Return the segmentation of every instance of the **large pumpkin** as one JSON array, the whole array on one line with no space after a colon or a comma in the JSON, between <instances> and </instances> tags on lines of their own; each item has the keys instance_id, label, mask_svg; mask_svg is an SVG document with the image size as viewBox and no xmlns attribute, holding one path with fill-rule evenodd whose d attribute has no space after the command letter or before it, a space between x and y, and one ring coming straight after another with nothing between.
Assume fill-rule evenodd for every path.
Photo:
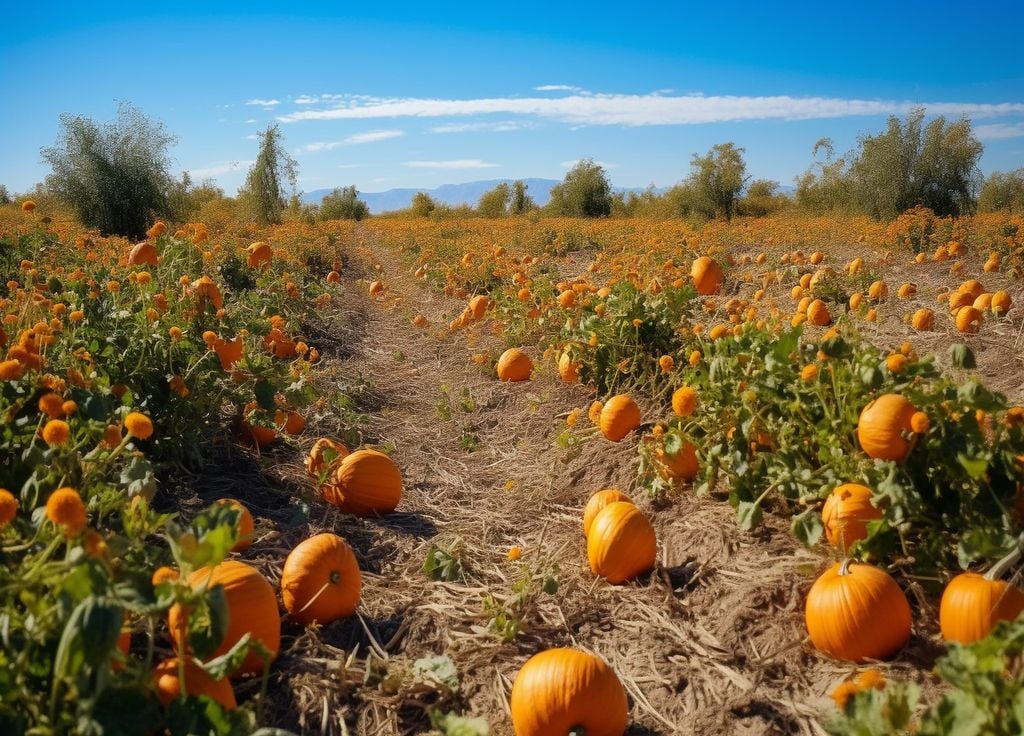
<instances>
[{"instance_id":1,"label":"large pumpkin","mask_svg":"<svg viewBox=\"0 0 1024 736\"><path fill-rule=\"evenodd\" d=\"M857 428L858 440L862 449L871 458L901 462L910 452L912 445L909 437L912 433L911 420L917 409L906 399L899 394L885 394L870 402L861 412Z\"/></svg>"},{"instance_id":2,"label":"large pumpkin","mask_svg":"<svg viewBox=\"0 0 1024 736\"><path fill-rule=\"evenodd\" d=\"M847 561L832 566L817 579L807 595L805 611L806 626L812 643L815 648L836 658L858 662L870 659L884 660L892 656L907 643L911 634L911 615L909 605L903 591L887 573L874 566Z\"/></svg>"},{"instance_id":3,"label":"large pumpkin","mask_svg":"<svg viewBox=\"0 0 1024 736\"><path fill-rule=\"evenodd\" d=\"M718 263L708 256L701 256L694 261L691 268L691 277L698 293L705 296L718 293L722 283L724 274Z\"/></svg>"},{"instance_id":4,"label":"large pumpkin","mask_svg":"<svg viewBox=\"0 0 1024 736\"><path fill-rule=\"evenodd\" d=\"M208 696L227 709L232 710L238 707L231 683L226 679L216 680L192 658L184 658L184 668L185 692L189 697ZM182 689L180 679L182 672L180 660L176 658L169 658L158 664L151 673L157 697L165 708L181 697Z\"/></svg>"},{"instance_id":5,"label":"large pumpkin","mask_svg":"<svg viewBox=\"0 0 1024 736\"><path fill-rule=\"evenodd\" d=\"M579 373L580 363L573 360L568 351L561 353L558 364L558 368L560 379L564 382L572 384L579 381Z\"/></svg>"},{"instance_id":6,"label":"large pumpkin","mask_svg":"<svg viewBox=\"0 0 1024 736\"><path fill-rule=\"evenodd\" d=\"M667 453L663 447L659 447L655 450L656 468L659 475L665 480L670 481L674 480L691 481L699 474L699 463L695 446L684 439L678 451L674 456Z\"/></svg>"},{"instance_id":7,"label":"large pumpkin","mask_svg":"<svg viewBox=\"0 0 1024 736\"><path fill-rule=\"evenodd\" d=\"M158 255L157 250L153 244L144 241L139 243L132 248L129 254L128 261L128 265L145 265L156 266L158 263Z\"/></svg>"},{"instance_id":8,"label":"large pumpkin","mask_svg":"<svg viewBox=\"0 0 1024 736\"><path fill-rule=\"evenodd\" d=\"M510 348L501 355L497 363L496 370L499 380L512 382L530 380L534 364L527 354L518 348Z\"/></svg>"},{"instance_id":9,"label":"large pumpkin","mask_svg":"<svg viewBox=\"0 0 1024 736\"><path fill-rule=\"evenodd\" d=\"M576 649L554 648L539 653L528 659L519 672L512 687L510 707L515 736L567 736L573 732L594 736L622 736L628 725L628 704L625 691L615 672L599 657Z\"/></svg>"},{"instance_id":10,"label":"large pumpkin","mask_svg":"<svg viewBox=\"0 0 1024 736\"><path fill-rule=\"evenodd\" d=\"M402 497L402 475L390 457L376 450L364 449L350 454L343 458L331 477L330 483L321 489L326 500L346 512L363 517L393 512Z\"/></svg>"},{"instance_id":11,"label":"large pumpkin","mask_svg":"<svg viewBox=\"0 0 1024 736\"><path fill-rule=\"evenodd\" d=\"M351 616L355 611L360 599L361 589L361 577L359 567L351 548L342 538L330 533L321 533L303 541L293 549L286 559L281 576L281 592L285 609L296 622L306 625L316 622L324 625L341 618Z\"/></svg>"},{"instance_id":12,"label":"large pumpkin","mask_svg":"<svg viewBox=\"0 0 1024 736\"><path fill-rule=\"evenodd\" d=\"M832 322L832 318L830 312L826 303L820 299L816 299L809 304L807 311L807 318L813 324L819 326L827 326Z\"/></svg>"},{"instance_id":13,"label":"large pumpkin","mask_svg":"<svg viewBox=\"0 0 1024 736\"><path fill-rule=\"evenodd\" d=\"M882 512L871 503L872 491L867 487L853 482L836 487L826 500L822 513L822 518L827 539L831 545L840 549L847 550L856 542L867 537L867 522L882 519Z\"/></svg>"},{"instance_id":14,"label":"large pumpkin","mask_svg":"<svg viewBox=\"0 0 1024 736\"><path fill-rule=\"evenodd\" d=\"M987 636L999 621L1013 621L1024 611L1024 591L1002 580L988 578L977 573L968 572L957 575L949 582L942 596L939 613L940 627L944 640L968 644Z\"/></svg>"},{"instance_id":15,"label":"large pumpkin","mask_svg":"<svg viewBox=\"0 0 1024 736\"><path fill-rule=\"evenodd\" d=\"M605 489L597 492L592 495L585 506L583 516L583 530L585 536L589 535L589 531L598 513L611 503L620 502L632 503L630 497L616 489Z\"/></svg>"},{"instance_id":16,"label":"large pumpkin","mask_svg":"<svg viewBox=\"0 0 1024 736\"><path fill-rule=\"evenodd\" d=\"M194 571L187 580L192 588L223 586L228 612L228 624L226 634L212 656L220 656L226 653L247 633L269 650L272 658L276 656L280 646L280 619L276 597L272 587L259 571L243 562L228 559L212 568L206 567ZM170 610L168 616L169 629L180 653L186 648L187 628L187 613L176 603ZM264 669L263 658L253 649L248 654L238 670L232 674L262 673Z\"/></svg>"},{"instance_id":17,"label":"large pumpkin","mask_svg":"<svg viewBox=\"0 0 1024 736\"><path fill-rule=\"evenodd\" d=\"M599 425L603 435L608 439L614 442L620 441L628 434L637 428L641 422L641 417L639 408L635 402L629 395L621 394L613 397L604 404L600 412Z\"/></svg>"},{"instance_id":18,"label":"large pumpkin","mask_svg":"<svg viewBox=\"0 0 1024 736\"><path fill-rule=\"evenodd\" d=\"M591 570L614 584L622 583L652 569L655 565L657 552L655 531L644 513L631 502L613 502L597 513L590 527L587 539L587 552Z\"/></svg>"}]
</instances>

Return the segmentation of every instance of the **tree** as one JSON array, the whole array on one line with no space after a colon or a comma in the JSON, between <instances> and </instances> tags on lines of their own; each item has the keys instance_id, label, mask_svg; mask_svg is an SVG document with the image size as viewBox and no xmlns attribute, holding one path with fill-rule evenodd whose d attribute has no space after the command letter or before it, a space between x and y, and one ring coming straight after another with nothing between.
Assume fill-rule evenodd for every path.
<instances>
[{"instance_id":1,"label":"tree","mask_svg":"<svg viewBox=\"0 0 1024 736\"><path fill-rule=\"evenodd\" d=\"M512 197L512 192L507 182L502 182L492 189L486 192L480 197L477 207L478 213L482 216L488 218L496 218L506 215L508 206Z\"/></svg>"},{"instance_id":2,"label":"tree","mask_svg":"<svg viewBox=\"0 0 1024 736\"><path fill-rule=\"evenodd\" d=\"M521 215L531 210L535 209L536 206L533 200L527 193L528 185L521 180L516 180L512 186L511 200L509 206L510 215Z\"/></svg>"},{"instance_id":3,"label":"tree","mask_svg":"<svg viewBox=\"0 0 1024 736\"><path fill-rule=\"evenodd\" d=\"M322 199L319 211L319 219L324 220L344 219L361 220L368 216L369 212L368 206L365 201L359 199L355 185L341 188L336 188Z\"/></svg>"},{"instance_id":4,"label":"tree","mask_svg":"<svg viewBox=\"0 0 1024 736\"><path fill-rule=\"evenodd\" d=\"M12 200L8 190L6 186L0 183L0 205L10 204Z\"/></svg>"},{"instance_id":5,"label":"tree","mask_svg":"<svg viewBox=\"0 0 1024 736\"><path fill-rule=\"evenodd\" d=\"M416 217L429 217L436 208L438 206L431 196L424 192L417 192L413 197L410 209L411 214Z\"/></svg>"},{"instance_id":6,"label":"tree","mask_svg":"<svg viewBox=\"0 0 1024 736\"><path fill-rule=\"evenodd\" d=\"M737 209L740 214L757 217L765 216L784 208L790 201L788 197L778 192L779 183L771 180L759 179L750 183L744 195L737 204Z\"/></svg>"},{"instance_id":7,"label":"tree","mask_svg":"<svg viewBox=\"0 0 1024 736\"><path fill-rule=\"evenodd\" d=\"M116 121L99 126L87 117L65 114L60 117L60 132L54 146L41 149L41 154L53 170L46 180L48 189L72 206L84 225L97 228L103 233L123 235L135 239L143 239L154 218L169 214L168 195L172 181L168 171L170 164L167 150L175 141L162 124L151 120L129 103L119 103Z\"/></svg>"},{"instance_id":8,"label":"tree","mask_svg":"<svg viewBox=\"0 0 1024 736\"><path fill-rule=\"evenodd\" d=\"M709 217L723 217L728 220L734 214L738 197L747 179L745 163L743 157L744 149L735 147L732 142L721 144L717 144L703 157L694 155L691 161L690 183L696 196L698 210Z\"/></svg>"},{"instance_id":9,"label":"tree","mask_svg":"<svg viewBox=\"0 0 1024 736\"><path fill-rule=\"evenodd\" d=\"M1024 169L1018 169L1008 173L995 172L987 178L981 188L978 200L978 210L984 212L992 212L1001 210L1016 214L1024 213Z\"/></svg>"},{"instance_id":10,"label":"tree","mask_svg":"<svg viewBox=\"0 0 1024 736\"><path fill-rule=\"evenodd\" d=\"M297 176L297 162L284 150L282 136L277 124L271 124L266 130L259 132L260 148L257 158L248 173L245 185L239 194L251 216L260 224L279 224L282 220L287 204L285 186L286 181L290 190L294 192Z\"/></svg>"},{"instance_id":11,"label":"tree","mask_svg":"<svg viewBox=\"0 0 1024 736\"><path fill-rule=\"evenodd\" d=\"M925 125L923 108L916 108L909 113L904 124L894 116L889 117L886 131L873 136L861 136L860 152L851 167L854 200L863 211L877 219L891 219L915 205L923 205L941 216L955 216L973 211L980 180L977 162L984 148L972 133L970 122L966 118L949 124L941 115Z\"/></svg>"},{"instance_id":12,"label":"tree","mask_svg":"<svg viewBox=\"0 0 1024 736\"><path fill-rule=\"evenodd\" d=\"M574 217L599 217L611 215L611 187L603 168L590 159L584 159L575 164L567 173L562 183L551 189L551 200L548 205L549 210L555 214Z\"/></svg>"},{"instance_id":13,"label":"tree","mask_svg":"<svg viewBox=\"0 0 1024 736\"><path fill-rule=\"evenodd\" d=\"M811 154L817 159L819 152L823 152L823 157L819 159L802 175L796 178L796 202L801 208L816 212L821 212L854 208L852 192L852 182L845 158L834 159L833 141L827 137L817 140Z\"/></svg>"}]
</instances>

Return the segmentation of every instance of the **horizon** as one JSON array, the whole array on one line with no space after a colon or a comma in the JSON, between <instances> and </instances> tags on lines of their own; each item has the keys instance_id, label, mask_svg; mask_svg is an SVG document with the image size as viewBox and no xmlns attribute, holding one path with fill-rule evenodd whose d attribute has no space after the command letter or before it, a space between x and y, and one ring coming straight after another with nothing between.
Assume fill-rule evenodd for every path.
<instances>
[{"instance_id":1,"label":"horizon","mask_svg":"<svg viewBox=\"0 0 1024 736\"><path fill-rule=\"evenodd\" d=\"M299 192L353 185L366 194L498 179L561 179L576 160L589 157L604 166L613 185L621 188L670 187L688 176L690 158L725 140L745 149L748 175L790 185L814 162L810 151L818 138L832 137L838 156L854 148L859 135L881 131L889 117L923 104L929 116L968 117L986 150L979 164L983 174L1024 168L1024 69L1013 51L1013 31L1024 18L1024 8L1008 3L988 3L957 23L962 53L934 48L953 3L938 3L927 14L870 2L851 20L839 9L796 3L786 15L750 3L726 8L638 8L609 24L605 11L611 4L590 5L585 13L570 7L518 6L516 15L443 3L427 9L404 3L342 10L316 2L285 16L270 3L156 4L146 9L114 1L96 9L56 3L46 8L14 7L10 30L0 41L0 64L12 77L0 90L5 109L18 111L2 123L0 181L16 192L26 192L47 175L38 150L55 142L60 113L77 114L103 123L115 118L117 100L129 101L179 139L170 150L175 175L187 169L195 182L208 179L234 195L257 151L256 131L276 122L299 165ZM851 51L836 38L837 32L857 41Z\"/></svg>"}]
</instances>

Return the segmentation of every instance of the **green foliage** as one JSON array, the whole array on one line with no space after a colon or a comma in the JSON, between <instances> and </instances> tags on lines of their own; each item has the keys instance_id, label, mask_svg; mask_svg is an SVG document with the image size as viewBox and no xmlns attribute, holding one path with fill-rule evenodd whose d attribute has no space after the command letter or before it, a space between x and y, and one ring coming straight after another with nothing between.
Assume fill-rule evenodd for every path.
<instances>
[{"instance_id":1,"label":"green foliage","mask_svg":"<svg viewBox=\"0 0 1024 736\"><path fill-rule=\"evenodd\" d=\"M737 200L747 179L745 163L743 157L744 150L730 142L716 145L704 156L694 155L691 161L691 172L689 183L696 197L697 209L707 217L717 217L731 219L736 210Z\"/></svg>"},{"instance_id":2,"label":"green foliage","mask_svg":"<svg viewBox=\"0 0 1024 736\"><path fill-rule=\"evenodd\" d=\"M1016 621L1000 623L988 637L968 646L950 643L948 654L937 663L936 674L952 689L917 716L916 712L920 689L911 683L888 683L883 690L870 689L858 692L848 700L842 711L824 725L831 736L873 736L877 734L932 736L1010 736L1024 732L1024 616Z\"/></svg>"},{"instance_id":3,"label":"green foliage","mask_svg":"<svg viewBox=\"0 0 1024 736\"><path fill-rule=\"evenodd\" d=\"M758 217L769 215L786 207L791 202L788 197L778 192L778 182L763 179L759 179L750 183L744 195L737 204L738 213L742 215Z\"/></svg>"},{"instance_id":4,"label":"green foliage","mask_svg":"<svg viewBox=\"0 0 1024 736\"><path fill-rule=\"evenodd\" d=\"M454 582L463 580L465 576L463 566L461 561L462 543L460 539L455 539L446 547L441 547L436 544L432 544L427 553L423 569L430 579L448 582Z\"/></svg>"},{"instance_id":5,"label":"green foliage","mask_svg":"<svg viewBox=\"0 0 1024 736\"><path fill-rule=\"evenodd\" d=\"M257 158L248 173L244 187L239 193L239 197L249 215L260 225L282 223L286 205L285 183L294 191L297 174L297 164L284 149L283 137L277 124L271 124L266 130L259 132L260 147Z\"/></svg>"},{"instance_id":6,"label":"green foliage","mask_svg":"<svg viewBox=\"0 0 1024 736\"><path fill-rule=\"evenodd\" d=\"M338 219L361 220L369 215L368 205L358 198L358 192L355 186L336 188L322 199L318 213L318 220L334 220Z\"/></svg>"},{"instance_id":7,"label":"green foliage","mask_svg":"<svg viewBox=\"0 0 1024 736\"><path fill-rule=\"evenodd\" d=\"M512 192L508 183L502 182L492 189L486 192L480 197L477 207L477 211L482 217L491 218L495 218L505 216L508 212L508 208L512 198Z\"/></svg>"},{"instance_id":8,"label":"green foliage","mask_svg":"<svg viewBox=\"0 0 1024 736\"><path fill-rule=\"evenodd\" d=\"M1008 173L994 172L983 183L978 200L978 211L985 212L1006 211L1012 214L1019 214L1024 213L1024 169L1018 169Z\"/></svg>"},{"instance_id":9,"label":"green foliage","mask_svg":"<svg viewBox=\"0 0 1024 736\"><path fill-rule=\"evenodd\" d=\"M428 217L437 209L437 204L434 199L424 192L417 192L413 197L410 210L411 215L415 217Z\"/></svg>"},{"instance_id":10,"label":"green foliage","mask_svg":"<svg viewBox=\"0 0 1024 736\"><path fill-rule=\"evenodd\" d=\"M521 180L516 180L512 186L509 208L510 215L521 215L533 210L536 208L534 201L527 193L528 185Z\"/></svg>"},{"instance_id":11,"label":"green foliage","mask_svg":"<svg viewBox=\"0 0 1024 736\"><path fill-rule=\"evenodd\" d=\"M803 209L817 213L833 211L848 210L853 208L852 183L849 176L847 163L845 158L834 159L833 142L828 138L823 138L816 142L812 153L816 158L821 152L824 156L815 162L804 174L797 177L796 202Z\"/></svg>"},{"instance_id":12,"label":"green foliage","mask_svg":"<svg viewBox=\"0 0 1024 736\"><path fill-rule=\"evenodd\" d=\"M523 561L519 562L519 574L512 586L510 595L500 596L488 593L483 596L483 612L490 617L490 629L504 641L513 641L526 625L541 595L555 595L559 588L558 576L560 572L559 564L545 555L537 555L532 562ZM536 548L543 549L543 538Z\"/></svg>"},{"instance_id":13,"label":"green foliage","mask_svg":"<svg viewBox=\"0 0 1024 736\"><path fill-rule=\"evenodd\" d=\"M552 188L550 201L547 208L552 214L573 217L601 217L610 215L612 206L611 187L603 168L591 159L584 159L575 164L566 175L562 183Z\"/></svg>"},{"instance_id":14,"label":"green foliage","mask_svg":"<svg viewBox=\"0 0 1024 736\"><path fill-rule=\"evenodd\" d=\"M10 194L6 186L0 183L0 205L6 205L11 203L12 199Z\"/></svg>"},{"instance_id":15,"label":"green foliage","mask_svg":"<svg viewBox=\"0 0 1024 736\"><path fill-rule=\"evenodd\" d=\"M66 114L61 116L57 143L40 151L53 170L46 180L47 187L74 209L83 224L99 229L102 233L122 235L141 240L154 219L170 212L169 194L172 188L167 149L175 140L160 123L153 122L129 103L120 103L116 121L100 126L87 117Z\"/></svg>"}]
</instances>

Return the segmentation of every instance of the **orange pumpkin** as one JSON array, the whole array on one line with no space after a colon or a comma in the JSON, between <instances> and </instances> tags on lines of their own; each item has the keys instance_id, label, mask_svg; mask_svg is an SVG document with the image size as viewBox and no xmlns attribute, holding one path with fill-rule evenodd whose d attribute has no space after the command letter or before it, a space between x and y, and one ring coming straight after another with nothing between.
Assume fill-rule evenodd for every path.
<instances>
[{"instance_id":1,"label":"orange pumpkin","mask_svg":"<svg viewBox=\"0 0 1024 736\"><path fill-rule=\"evenodd\" d=\"M321 489L326 500L346 512L363 517L386 514L394 511L400 501L402 493L402 475L390 457L376 450L363 449L345 456L332 475L330 484Z\"/></svg>"},{"instance_id":2,"label":"orange pumpkin","mask_svg":"<svg viewBox=\"0 0 1024 736\"><path fill-rule=\"evenodd\" d=\"M569 648L556 648L543 651L530 658L519 671L513 684L510 703L514 736L566 736L571 733L584 733L588 736L622 736L628 725L628 704L624 688L615 673L601 658L589 653Z\"/></svg>"},{"instance_id":3,"label":"orange pumpkin","mask_svg":"<svg viewBox=\"0 0 1024 736\"><path fill-rule=\"evenodd\" d=\"M228 341L218 337L213 344L213 348L217 355L221 363L223 370L229 371L242 359L244 350L244 340L240 337L236 337L235 339Z\"/></svg>"},{"instance_id":4,"label":"orange pumpkin","mask_svg":"<svg viewBox=\"0 0 1024 736\"><path fill-rule=\"evenodd\" d=\"M265 426L251 424L247 419L250 414L258 409L256 402L251 402L245 408L241 424L244 435L260 448L268 446L276 440L277 436L276 430Z\"/></svg>"},{"instance_id":5,"label":"orange pumpkin","mask_svg":"<svg viewBox=\"0 0 1024 736\"><path fill-rule=\"evenodd\" d=\"M158 263L158 255L157 250L153 244L143 241L134 246L129 253L128 261L128 265L145 265L156 266Z\"/></svg>"},{"instance_id":6,"label":"orange pumpkin","mask_svg":"<svg viewBox=\"0 0 1024 736\"><path fill-rule=\"evenodd\" d=\"M479 295L473 297L470 301L467 308L472 317L472 319L478 321L483 318L490 304L490 301L488 297L484 295Z\"/></svg>"},{"instance_id":7,"label":"orange pumpkin","mask_svg":"<svg viewBox=\"0 0 1024 736\"><path fill-rule=\"evenodd\" d=\"M193 697L208 696L226 709L233 710L238 706L230 682L226 679L216 680L192 658L184 658L183 668L186 694ZM167 707L180 698L182 689L180 679L182 671L179 659L169 658L159 663L152 672L152 678L157 696L163 706Z\"/></svg>"},{"instance_id":8,"label":"orange pumpkin","mask_svg":"<svg viewBox=\"0 0 1024 736\"><path fill-rule=\"evenodd\" d=\"M497 363L496 370L499 380L513 382L529 380L533 369L533 363L527 354L518 348L511 348L502 353Z\"/></svg>"},{"instance_id":9,"label":"orange pumpkin","mask_svg":"<svg viewBox=\"0 0 1024 736\"><path fill-rule=\"evenodd\" d=\"M984 320L984 316L982 311L974 306L964 306L957 310L955 320L957 329L960 333L969 334L974 334L978 332Z\"/></svg>"},{"instance_id":10,"label":"orange pumpkin","mask_svg":"<svg viewBox=\"0 0 1024 736\"><path fill-rule=\"evenodd\" d=\"M822 513L822 518L827 539L832 546L844 550L848 549L856 542L867 537L867 522L882 519L882 512L871 503L872 491L864 485L849 483L836 487L826 500Z\"/></svg>"},{"instance_id":11,"label":"orange pumpkin","mask_svg":"<svg viewBox=\"0 0 1024 736\"><path fill-rule=\"evenodd\" d=\"M671 455L665 451L663 447L658 447L655 451L655 457L657 461L657 472L665 480L669 481L674 480L691 481L696 477L699 471L699 463L696 453L696 449L692 443L684 440L680 449L675 455Z\"/></svg>"},{"instance_id":12,"label":"orange pumpkin","mask_svg":"<svg viewBox=\"0 0 1024 736\"><path fill-rule=\"evenodd\" d=\"M353 615L359 602L361 590L361 577L359 567L351 548L342 538L330 533L322 533L304 540L291 551L285 562L281 577L281 590L284 607L292 619L305 626L315 622L325 625L335 620Z\"/></svg>"},{"instance_id":13,"label":"orange pumpkin","mask_svg":"<svg viewBox=\"0 0 1024 736\"><path fill-rule=\"evenodd\" d=\"M240 514L238 525L238 539L231 551L243 551L251 547L254 531L254 522L251 514L247 507L238 500L230 498L216 500L215 504L228 505L238 510Z\"/></svg>"},{"instance_id":14,"label":"orange pumpkin","mask_svg":"<svg viewBox=\"0 0 1024 736\"><path fill-rule=\"evenodd\" d=\"M572 359L568 351L561 353L558 364L558 368L560 379L564 382L572 384L579 381L579 373L580 363Z\"/></svg>"},{"instance_id":15,"label":"orange pumpkin","mask_svg":"<svg viewBox=\"0 0 1024 736\"><path fill-rule=\"evenodd\" d=\"M382 295L385 290L384 284L380 280L375 280L370 284L369 289L369 294L372 296Z\"/></svg>"},{"instance_id":16,"label":"orange pumpkin","mask_svg":"<svg viewBox=\"0 0 1024 736\"><path fill-rule=\"evenodd\" d=\"M857 428L858 440L862 449L871 458L900 462L906 458L912 448L912 441L905 435L912 435L911 419L917 410L908 400L897 394L885 394L870 402L861 412Z\"/></svg>"},{"instance_id":17,"label":"orange pumpkin","mask_svg":"<svg viewBox=\"0 0 1024 736\"><path fill-rule=\"evenodd\" d=\"M975 300L980 294L984 292L984 288L980 281L974 279L970 279L963 282L959 287L959 291L967 293Z\"/></svg>"},{"instance_id":18,"label":"orange pumpkin","mask_svg":"<svg viewBox=\"0 0 1024 736\"><path fill-rule=\"evenodd\" d=\"M949 582L942 596L939 613L940 627L944 639L967 645L987 636L999 621L1014 621L1024 610L1024 591L1017 587L993 576L984 576L967 571L958 575ZM1001 569L998 564L994 571Z\"/></svg>"},{"instance_id":19,"label":"orange pumpkin","mask_svg":"<svg viewBox=\"0 0 1024 736\"><path fill-rule=\"evenodd\" d=\"M708 256L701 256L694 261L691 268L691 277L697 292L701 295L709 295L716 294L720 290L724 275L722 270L718 263Z\"/></svg>"},{"instance_id":20,"label":"orange pumpkin","mask_svg":"<svg viewBox=\"0 0 1024 736\"><path fill-rule=\"evenodd\" d=\"M258 268L272 260L273 252L270 246L262 241L258 241L251 244L247 249L247 265L253 268Z\"/></svg>"},{"instance_id":21,"label":"orange pumpkin","mask_svg":"<svg viewBox=\"0 0 1024 736\"><path fill-rule=\"evenodd\" d=\"M838 659L860 662L870 659L884 660L892 656L906 644L911 634L911 611L905 595L895 581L880 568L848 561L833 565L816 580L807 595L805 610L805 621L812 644L816 649Z\"/></svg>"},{"instance_id":22,"label":"orange pumpkin","mask_svg":"<svg viewBox=\"0 0 1024 736\"><path fill-rule=\"evenodd\" d=\"M991 310L996 314L1002 314L1008 311L1012 306L1012 299L1006 291L1000 290L993 294L991 302Z\"/></svg>"},{"instance_id":23,"label":"orange pumpkin","mask_svg":"<svg viewBox=\"0 0 1024 736\"><path fill-rule=\"evenodd\" d=\"M820 299L816 299L810 303L807 309L807 318L813 324L819 326L827 326L832 322L832 318L826 303Z\"/></svg>"},{"instance_id":24,"label":"orange pumpkin","mask_svg":"<svg viewBox=\"0 0 1024 736\"><path fill-rule=\"evenodd\" d=\"M639 408L635 402L629 395L621 394L613 397L606 402L600 411L599 425L603 435L608 439L617 443L641 424L641 416Z\"/></svg>"},{"instance_id":25,"label":"orange pumpkin","mask_svg":"<svg viewBox=\"0 0 1024 736\"><path fill-rule=\"evenodd\" d=\"M587 554L592 572L606 578L610 583L617 584L627 581L652 569L655 565L657 551L655 531L646 516L632 502L612 502L596 514L587 537Z\"/></svg>"},{"instance_id":26,"label":"orange pumpkin","mask_svg":"<svg viewBox=\"0 0 1024 736\"><path fill-rule=\"evenodd\" d=\"M584 535L587 536L595 518L599 512L612 503L619 502L633 503L630 497L616 489L605 489L592 494L584 508L583 517L583 525Z\"/></svg>"},{"instance_id":27,"label":"orange pumpkin","mask_svg":"<svg viewBox=\"0 0 1024 736\"><path fill-rule=\"evenodd\" d=\"M912 326L915 330L922 331L931 331L934 326L934 311L927 308L920 308L913 314L912 321Z\"/></svg>"},{"instance_id":28,"label":"orange pumpkin","mask_svg":"<svg viewBox=\"0 0 1024 736\"><path fill-rule=\"evenodd\" d=\"M690 415L695 411L699 399L696 391L692 388L688 386L682 386L674 391L671 400L673 412L680 417L685 417Z\"/></svg>"},{"instance_id":29,"label":"orange pumpkin","mask_svg":"<svg viewBox=\"0 0 1024 736\"><path fill-rule=\"evenodd\" d=\"M188 584L193 588L223 586L228 612L228 625L224 638L211 656L216 657L225 654L247 633L269 650L272 658L276 657L280 644L280 620L277 601L273 588L258 570L244 563L234 560L226 560L212 568L208 567L201 568L189 575ZM176 603L169 611L168 618L169 630L179 652L187 650L187 613ZM255 649L250 651L234 675L263 673L264 662Z\"/></svg>"},{"instance_id":30,"label":"orange pumpkin","mask_svg":"<svg viewBox=\"0 0 1024 736\"><path fill-rule=\"evenodd\" d=\"M318 479L329 468L334 468L349 452L346 446L339 442L330 438L318 438L310 450L305 461L305 467L311 476Z\"/></svg>"}]
</instances>

